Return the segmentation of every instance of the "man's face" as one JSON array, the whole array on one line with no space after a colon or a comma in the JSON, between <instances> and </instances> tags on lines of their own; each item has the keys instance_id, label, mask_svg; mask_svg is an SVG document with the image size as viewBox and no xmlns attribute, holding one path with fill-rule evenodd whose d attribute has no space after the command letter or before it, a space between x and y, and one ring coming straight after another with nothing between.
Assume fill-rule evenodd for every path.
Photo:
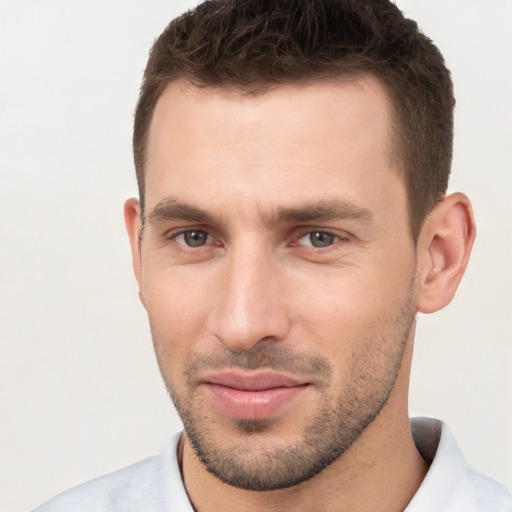
<instances>
[{"instance_id":1,"label":"man's face","mask_svg":"<svg viewBox=\"0 0 512 512\"><path fill-rule=\"evenodd\" d=\"M233 486L256 490L269 490L294 485L318 473L347 450L383 408L393 388L414 321L414 288L415 252L409 229L405 187L391 155L391 105L383 88L376 80L369 78L348 82L282 86L253 97L212 88L200 89L178 82L170 85L158 102L150 131L146 172L146 208L138 271L142 300L148 312L157 358L164 379L185 425L185 437L212 474Z\"/></svg>"}]
</instances>

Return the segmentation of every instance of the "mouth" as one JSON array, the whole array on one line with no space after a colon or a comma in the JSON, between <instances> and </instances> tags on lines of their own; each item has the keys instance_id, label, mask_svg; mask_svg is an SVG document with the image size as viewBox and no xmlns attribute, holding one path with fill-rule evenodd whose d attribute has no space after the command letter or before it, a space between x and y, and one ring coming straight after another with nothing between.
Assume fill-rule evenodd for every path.
<instances>
[{"instance_id":1,"label":"mouth","mask_svg":"<svg viewBox=\"0 0 512 512\"><path fill-rule=\"evenodd\" d=\"M308 388L311 383L276 372L268 371L247 371L231 369L210 374L203 379L203 383L214 406L223 413L231 418L245 420L260 420L270 418L292 402Z\"/></svg>"}]
</instances>

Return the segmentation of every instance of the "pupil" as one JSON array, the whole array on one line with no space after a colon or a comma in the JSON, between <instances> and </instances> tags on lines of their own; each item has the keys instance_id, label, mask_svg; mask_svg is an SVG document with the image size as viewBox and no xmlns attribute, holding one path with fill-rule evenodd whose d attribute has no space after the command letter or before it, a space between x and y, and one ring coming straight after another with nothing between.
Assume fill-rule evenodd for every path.
<instances>
[{"instance_id":1,"label":"pupil","mask_svg":"<svg viewBox=\"0 0 512 512\"><path fill-rule=\"evenodd\" d=\"M314 247L326 247L330 245L334 242L334 235L324 232L315 232L310 235L311 242Z\"/></svg>"},{"instance_id":2,"label":"pupil","mask_svg":"<svg viewBox=\"0 0 512 512\"><path fill-rule=\"evenodd\" d=\"M187 244L192 247L198 247L204 245L206 241L207 236L206 232L202 231L190 231L185 233L184 237Z\"/></svg>"}]
</instances>

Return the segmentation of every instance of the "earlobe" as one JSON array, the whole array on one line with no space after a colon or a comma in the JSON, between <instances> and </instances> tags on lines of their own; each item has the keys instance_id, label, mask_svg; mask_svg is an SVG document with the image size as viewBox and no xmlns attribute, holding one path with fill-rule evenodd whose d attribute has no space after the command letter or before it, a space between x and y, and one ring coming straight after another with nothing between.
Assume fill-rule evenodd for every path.
<instances>
[{"instance_id":1,"label":"earlobe","mask_svg":"<svg viewBox=\"0 0 512 512\"><path fill-rule=\"evenodd\" d=\"M142 230L141 211L139 203L134 197L126 201L124 205L124 213L125 223L130 242L134 272L139 286L139 296L142 288L142 270L141 247L141 236Z\"/></svg>"},{"instance_id":2,"label":"earlobe","mask_svg":"<svg viewBox=\"0 0 512 512\"><path fill-rule=\"evenodd\" d=\"M443 308L451 302L467 266L475 237L476 231L470 200L463 194L455 193L444 198L427 217L419 237L417 246L418 256L417 291L417 310L424 313L431 313Z\"/></svg>"}]
</instances>

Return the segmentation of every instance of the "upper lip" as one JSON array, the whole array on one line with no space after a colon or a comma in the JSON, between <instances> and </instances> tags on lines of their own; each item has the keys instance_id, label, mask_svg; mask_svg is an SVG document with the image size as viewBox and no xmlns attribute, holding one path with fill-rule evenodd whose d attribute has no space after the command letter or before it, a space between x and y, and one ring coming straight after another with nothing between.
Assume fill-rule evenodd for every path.
<instances>
[{"instance_id":1,"label":"upper lip","mask_svg":"<svg viewBox=\"0 0 512 512\"><path fill-rule=\"evenodd\" d=\"M284 387L293 387L307 384L307 382L282 373L266 370L252 370L248 371L235 369L230 369L211 373L207 375L202 379L204 383L220 385L244 391L256 391Z\"/></svg>"}]
</instances>

